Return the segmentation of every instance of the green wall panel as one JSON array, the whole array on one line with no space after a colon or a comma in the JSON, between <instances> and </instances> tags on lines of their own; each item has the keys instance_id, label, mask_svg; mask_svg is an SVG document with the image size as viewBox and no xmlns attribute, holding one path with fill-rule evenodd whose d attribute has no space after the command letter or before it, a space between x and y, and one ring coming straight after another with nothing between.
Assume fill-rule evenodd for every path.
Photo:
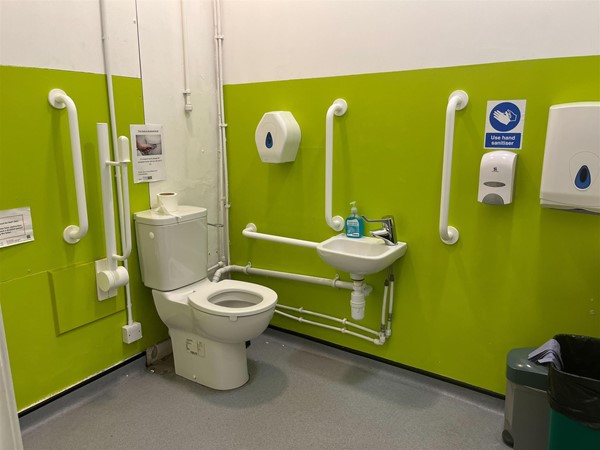
<instances>
[{"instance_id":1,"label":"green wall panel","mask_svg":"<svg viewBox=\"0 0 600 450\"><path fill-rule=\"evenodd\" d=\"M505 354L513 347L538 345L559 332L600 336L600 283L600 217L539 208L539 192L548 110L552 104L600 100L600 57L581 57L288 81L226 86L231 213L231 250L233 263L320 276L333 277L337 272L320 261L314 250L246 239L240 233L248 222L254 222L262 232L321 242L334 234L324 221L325 112L336 98L345 98L349 106L346 116L334 118L333 214L348 216L350 201L357 200L359 212L371 218L394 214L399 239L408 243L408 252L395 266L396 281L392 339L381 347L332 331L303 325L276 315L273 324L497 392L505 391ZM514 204L501 207L477 203L478 174L483 150L486 101L527 99L523 149L518 151ZM295 163L261 164L254 142L255 128L265 111L291 110L301 127L302 140ZM449 223L459 229L461 238L454 247L442 244L438 232L445 112L449 94L458 88L467 91L471 99L466 109L457 112ZM254 276L251 280L277 289L281 304L303 307L341 317L350 317L349 292ZM368 300L364 325L378 330L384 274L366 277L375 288Z\"/></svg>"},{"instance_id":2,"label":"green wall panel","mask_svg":"<svg viewBox=\"0 0 600 450\"><path fill-rule=\"evenodd\" d=\"M109 122L105 75L53 70L0 66L0 210L30 206L35 238L33 242L0 249L0 300L2 304L18 408L22 410L124 360L167 337L166 329L157 316L150 291L141 284L134 235L133 250L129 262L130 284L134 320L142 323L143 339L129 345L122 343L121 327L126 324L123 288L116 299L98 303L93 262L106 257L105 251L96 129L96 122ZM66 225L78 223L67 112L52 108L47 101L48 92L54 88L63 89L75 102L78 112L89 224L89 233L76 245L67 244L61 236ZM118 134L129 136L129 124L144 123L141 79L113 77ZM130 183L131 212L149 208L148 185Z\"/></svg>"},{"instance_id":3,"label":"green wall panel","mask_svg":"<svg viewBox=\"0 0 600 450\"><path fill-rule=\"evenodd\" d=\"M93 298L96 293L96 276L95 263L93 262L48 272L55 314L58 335L125 309L125 298L123 289L119 289L117 296L101 301L80 301L80 296L86 298ZM73 296L73 292L77 292L78 296Z\"/></svg>"}]
</instances>

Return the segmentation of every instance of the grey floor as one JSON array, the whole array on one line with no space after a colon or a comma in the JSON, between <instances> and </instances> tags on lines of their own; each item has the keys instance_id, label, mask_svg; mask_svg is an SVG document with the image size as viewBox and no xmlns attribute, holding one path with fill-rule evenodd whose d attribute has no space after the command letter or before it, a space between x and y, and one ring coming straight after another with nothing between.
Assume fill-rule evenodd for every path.
<instances>
[{"instance_id":1,"label":"grey floor","mask_svg":"<svg viewBox=\"0 0 600 450\"><path fill-rule=\"evenodd\" d=\"M428 449L507 449L501 441L504 401L492 397L274 330L268 330L253 342L248 350L250 381L244 386L232 391L215 391L174 375L170 365L155 366L153 371L146 368L144 359L139 359L84 387L22 417L21 424L25 449L104 449Z\"/></svg>"}]
</instances>

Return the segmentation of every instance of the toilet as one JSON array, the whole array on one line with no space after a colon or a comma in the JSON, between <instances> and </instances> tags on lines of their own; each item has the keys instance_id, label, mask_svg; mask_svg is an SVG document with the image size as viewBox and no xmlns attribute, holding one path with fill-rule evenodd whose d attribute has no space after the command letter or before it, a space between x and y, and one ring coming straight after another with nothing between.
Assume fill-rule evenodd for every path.
<instances>
[{"instance_id":1,"label":"toilet","mask_svg":"<svg viewBox=\"0 0 600 450\"><path fill-rule=\"evenodd\" d=\"M240 387L248 381L246 342L260 335L267 327L273 315L277 300L277 293L266 287L242 281L226 280L216 283L208 280L207 212L205 208L190 206L179 206L175 213L163 214L153 210L142 211L134 214L138 251L143 284L151 289L158 315L168 328L172 343L176 374L213 389L226 390Z\"/></svg>"}]
</instances>

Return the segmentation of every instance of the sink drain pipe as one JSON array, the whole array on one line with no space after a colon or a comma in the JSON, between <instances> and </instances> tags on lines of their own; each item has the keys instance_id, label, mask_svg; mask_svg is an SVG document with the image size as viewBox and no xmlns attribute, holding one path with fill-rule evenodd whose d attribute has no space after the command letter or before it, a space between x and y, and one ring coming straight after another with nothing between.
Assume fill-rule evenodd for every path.
<instances>
[{"instance_id":1,"label":"sink drain pipe","mask_svg":"<svg viewBox=\"0 0 600 450\"><path fill-rule=\"evenodd\" d=\"M391 333L391 317L393 293L393 274L389 275L384 286L384 295L382 309L382 315L380 331L372 330L349 321L345 318L338 318L324 314L307 310L301 307L297 308L278 304L276 308L275 313L299 322L321 327L347 334L369 341L377 345L383 345ZM238 272L250 275L257 275L303 282L344 289L352 290L351 302L352 316L356 321L364 318L365 297L372 293L372 286L366 285L363 280L354 280L353 282L341 281L337 276L333 279L324 278L285 272L253 268L249 262L247 266L231 265L219 268L213 275L212 282L219 282L223 275L230 272ZM343 324L343 328L317 322L281 311L281 309L305 314ZM386 310L388 289L391 297L387 321L387 332L385 314ZM377 337L371 337L348 330L345 326L352 327ZM392 286L389 290L389 283L390 275L392 280Z\"/></svg>"}]
</instances>

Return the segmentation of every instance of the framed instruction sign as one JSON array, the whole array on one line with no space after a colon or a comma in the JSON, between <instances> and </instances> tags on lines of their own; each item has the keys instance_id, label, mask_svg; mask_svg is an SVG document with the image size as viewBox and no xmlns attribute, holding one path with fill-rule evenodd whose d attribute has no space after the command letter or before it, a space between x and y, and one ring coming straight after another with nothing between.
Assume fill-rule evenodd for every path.
<instances>
[{"instance_id":1,"label":"framed instruction sign","mask_svg":"<svg viewBox=\"0 0 600 450\"><path fill-rule=\"evenodd\" d=\"M159 181L166 179L166 173L164 153L164 145L162 125L145 124L145 125L130 125L134 179L134 183Z\"/></svg>"}]
</instances>

